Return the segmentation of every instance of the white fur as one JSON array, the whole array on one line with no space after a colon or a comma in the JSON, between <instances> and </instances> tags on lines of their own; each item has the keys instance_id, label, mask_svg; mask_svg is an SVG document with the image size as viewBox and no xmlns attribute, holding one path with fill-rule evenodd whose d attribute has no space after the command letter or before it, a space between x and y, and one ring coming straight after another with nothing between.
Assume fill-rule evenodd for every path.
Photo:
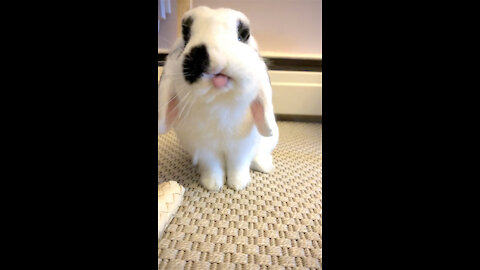
<instances>
[{"instance_id":1,"label":"white fur","mask_svg":"<svg viewBox=\"0 0 480 270\"><path fill-rule=\"evenodd\" d=\"M159 133L165 133L168 129L165 118L167 106L172 97L176 97L178 114L173 126L184 149L192 155L193 163L198 164L201 176L200 183L209 190L220 190L226 180L227 185L236 190L241 190L250 183L250 168L267 173L274 169L271 153L278 142L278 128L275 122L272 101L272 92L265 64L259 55L257 45L252 35L246 44L237 40L237 23L239 19L249 24L248 20L242 13L229 9L212 9L205 7L198 7L187 12L184 16L191 16L193 20L190 39L185 48L182 37L176 41L166 61L159 87ZM186 82L183 76L183 60L192 47L205 43L210 57L210 66L208 73L213 74L221 72L232 78L227 85L221 89L214 88L208 74L193 84ZM255 124L250 106L259 96L263 94L263 108L265 112L265 122L271 132L269 137L265 137L260 134Z\"/></svg>"}]
</instances>

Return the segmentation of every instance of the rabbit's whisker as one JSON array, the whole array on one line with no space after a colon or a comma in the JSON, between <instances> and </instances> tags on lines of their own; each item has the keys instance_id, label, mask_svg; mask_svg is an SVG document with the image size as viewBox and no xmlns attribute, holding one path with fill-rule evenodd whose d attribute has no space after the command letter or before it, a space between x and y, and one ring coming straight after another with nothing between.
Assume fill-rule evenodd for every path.
<instances>
[{"instance_id":1,"label":"rabbit's whisker","mask_svg":"<svg viewBox=\"0 0 480 270\"><path fill-rule=\"evenodd\" d=\"M183 111L184 113L186 106L190 103L188 102L187 102L191 95L191 92L188 92L182 99L182 100L178 102L177 106L181 106L181 103L184 103L176 119L177 123L182 119ZM178 127L178 124L177 125Z\"/></svg>"}]
</instances>

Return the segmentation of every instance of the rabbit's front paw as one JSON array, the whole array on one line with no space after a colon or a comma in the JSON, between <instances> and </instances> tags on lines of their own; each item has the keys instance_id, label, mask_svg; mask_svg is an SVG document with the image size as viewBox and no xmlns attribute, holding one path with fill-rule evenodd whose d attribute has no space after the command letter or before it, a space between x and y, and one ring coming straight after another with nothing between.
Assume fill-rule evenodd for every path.
<instances>
[{"instance_id":1,"label":"rabbit's front paw","mask_svg":"<svg viewBox=\"0 0 480 270\"><path fill-rule=\"evenodd\" d=\"M227 177L227 182L228 186L237 191L244 189L250 182L251 181L250 174L249 170L245 170L241 171L238 171L229 173Z\"/></svg>"},{"instance_id":2,"label":"rabbit's front paw","mask_svg":"<svg viewBox=\"0 0 480 270\"><path fill-rule=\"evenodd\" d=\"M264 173L270 173L274 171L275 167L273 164L273 160L271 155L257 155L253 160L251 164L251 168L256 171L258 171Z\"/></svg>"},{"instance_id":3,"label":"rabbit's front paw","mask_svg":"<svg viewBox=\"0 0 480 270\"><path fill-rule=\"evenodd\" d=\"M223 177L221 175L209 173L207 173L201 175L200 182L205 189L212 191L218 191L222 188L224 181Z\"/></svg>"}]
</instances>

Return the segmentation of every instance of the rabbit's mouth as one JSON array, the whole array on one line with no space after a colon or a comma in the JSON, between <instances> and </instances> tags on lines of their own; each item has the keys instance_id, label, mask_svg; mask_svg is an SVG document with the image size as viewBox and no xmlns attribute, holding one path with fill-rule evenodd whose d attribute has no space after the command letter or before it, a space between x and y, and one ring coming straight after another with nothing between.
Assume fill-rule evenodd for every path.
<instances>
[{"instance_id":1,"label":"rabbit's mouth","mask_svg":"<svg viewBox=\"0 0 480 270\"><path fill-rule=\"evenodd\" d=\"M216 88L220 88L225 87L228 83L230 79L230 77L224 74L220 73L216 74L215 74L212 79L212 83Z\"/></svg>"},{"instance_id":2,"label":"rabbit's mouth","mask_svg":"<svg viewBox=\"0 0 480 270\"><path fill-rule=\"evenodd\" d=\"M204 72L203 77L206 81L210 81L214 88L221 90L227 90L231 84L232 78L224 73L220 73L212 74L205 73Z\"/></svg>"}]
</instances>

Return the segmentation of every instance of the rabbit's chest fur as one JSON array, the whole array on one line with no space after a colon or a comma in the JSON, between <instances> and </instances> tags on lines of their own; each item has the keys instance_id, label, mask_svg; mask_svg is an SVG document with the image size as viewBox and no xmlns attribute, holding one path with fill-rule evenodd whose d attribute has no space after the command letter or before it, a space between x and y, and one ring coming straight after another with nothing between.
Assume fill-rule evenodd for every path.
<instances>
[{"instance_id":1,"label":"rabbit's chest fur","mask_svg":"<svg viewBox=\"0 0 480 270\"><path fill-rule=\"evenodd\" d=\"M224 152L235 147L239 144L250 144L253 148L260 135L256 131L249 107L247 103L243 104L227 101L216 100L215 102L205 103L207 102L200 102L193 104L189 114L184 117L175 129L181 143L193 156L197 149L205 148L214 149L219 152Z\"/></svg>"}]
</instances>

